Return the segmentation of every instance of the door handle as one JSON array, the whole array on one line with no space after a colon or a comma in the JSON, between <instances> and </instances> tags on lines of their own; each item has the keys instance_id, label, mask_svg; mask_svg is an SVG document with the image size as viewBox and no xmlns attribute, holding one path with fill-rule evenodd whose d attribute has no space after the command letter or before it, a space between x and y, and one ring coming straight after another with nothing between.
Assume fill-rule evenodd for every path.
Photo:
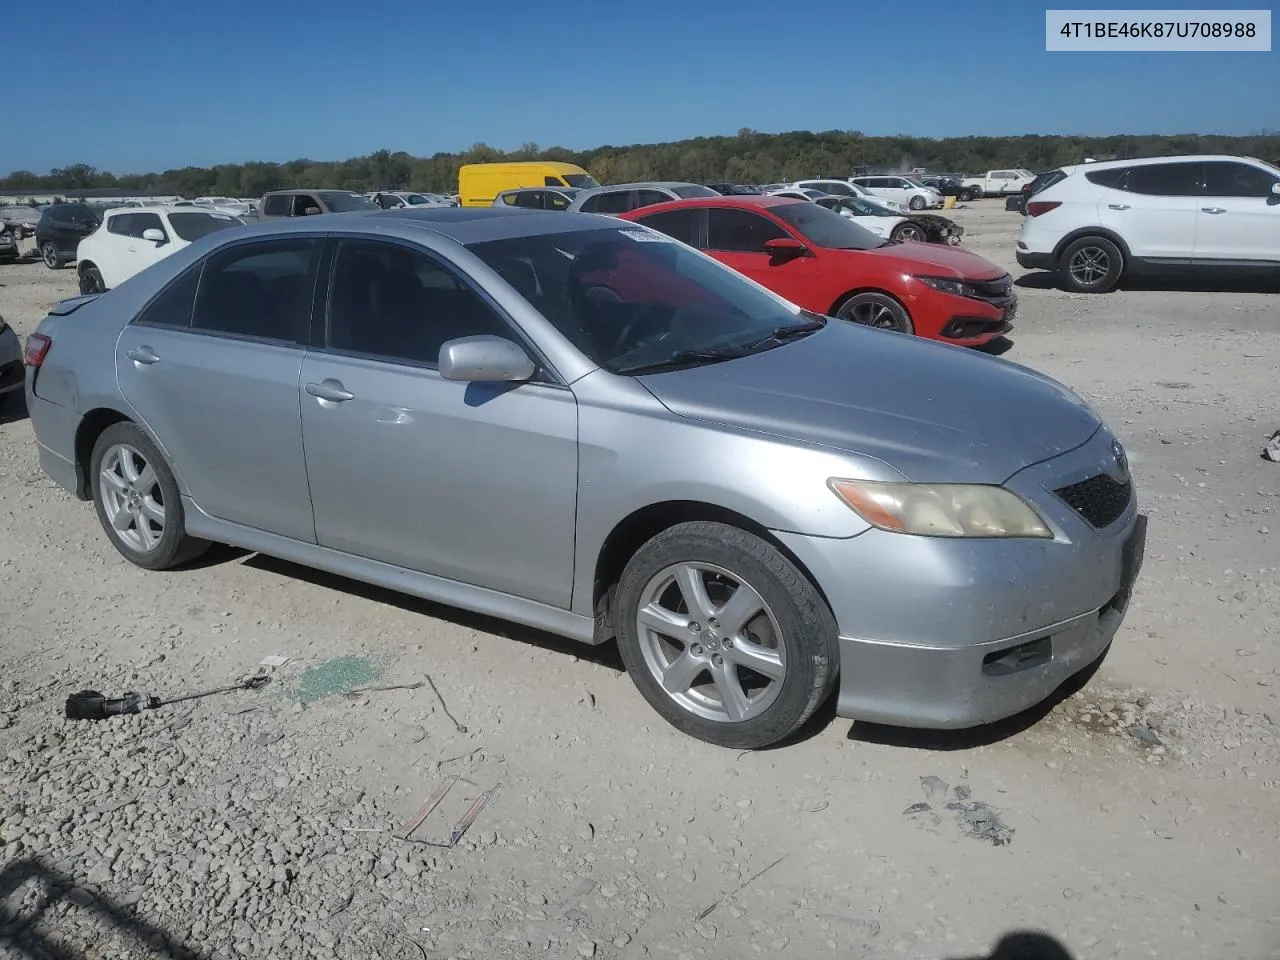
<instances>
[{"instance_id":1,"label":"door handle","mask_svg":"<svg viewBox=\"0 0 1280 960\"><path fill-rule=\"evenodd\" d=\"M346 390L340 381L332 378L328 378L319 383L307 383L304 388L307 393L319 399L335 402L343 402L354 398L354 394Z\"/></svg>"},{"instance_id":2,"label":"door handle","mask_svg":"<svg viewBox=\"0 0 1280 960\"><path fill-rule=\"evenodd\" d=\"M1201 211L1208 214L1221 214L1226 212L1226 208L1214 207L1205 207L1200 209Z\"/></svg>"},{"instance_id":3,"label":"door handle","mask_svg":"<svg viewBox=\"0 0 1280 960\"><path fill-rule=\"evenodd\" d=\"M1111 203L1113 204L1108 204L1108 208L1114 210L1126 210L1130 208L1130 205L1121 203Z\"/></svg>"},{"instance_id":4,"label":"door handle","mask_svg":"<svg viewBox=\"0 0 1280 960\"><path fill-rule=\"evenodd\" d=\"M150 365L159 361L159 357L148 345L143 345L129 350L126 355L129 359L139 364Z\"/></svg>"}]
</instances>

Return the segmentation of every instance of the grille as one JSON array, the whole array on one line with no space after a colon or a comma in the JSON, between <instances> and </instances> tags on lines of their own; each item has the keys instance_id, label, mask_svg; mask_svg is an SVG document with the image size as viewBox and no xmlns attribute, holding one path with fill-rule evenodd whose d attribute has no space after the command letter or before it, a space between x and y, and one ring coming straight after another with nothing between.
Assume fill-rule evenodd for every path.
<instances>
[{"instance_id":1,"label":"grille","mask_svg":"<svg viewBox=\"0 0 1280 960\"><path fill-rule=\"evenodd\" d=\"M1120 518L1128 507L1132 494L1132 487L1129 481L1120 482L1105 474L1099 474L1087 480L1058 489L1054 492L1095 528L1105 528Z\"/></svg>"},{"instance_id":2,"label":"grille","mask_svg":"<svg viewBox=\"0 0 1280 960\"><path fill-rule=\"evenodd\" d=\"M1010 276L1006 275L1000 279L992 281L968 281L972 291L972 296L978 299L995 302L1002 302L1012 297L1012 282Z\"/></svg>"}]
</instances>

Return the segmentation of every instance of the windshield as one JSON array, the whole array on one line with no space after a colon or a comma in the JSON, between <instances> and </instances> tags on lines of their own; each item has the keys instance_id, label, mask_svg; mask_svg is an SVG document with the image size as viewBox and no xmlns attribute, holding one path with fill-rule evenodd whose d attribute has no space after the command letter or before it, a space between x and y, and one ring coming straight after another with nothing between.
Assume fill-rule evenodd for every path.
<instances>
[{"instance_id":1,"label":"windshield","mask_svg":"<svg viewBox=\"0 0 1280 960\"><path fill-rule=\"evenodd\" d=\"M193 241L214 232L236 226L243 225L243 221L236 217L227 214L192 212L182 212L169 214L169 221L175 233L183 240Z\"/></svg>"},{"instance_id":2,"label":"windshield","mask_svg":"<svg viewBox=\"0 0 1280 960\"><path fill-rule=\"evenodd\" d=\"M890 216L895 215L889 209L873 202L860 197L829 197L820 199L818 203L828 209L834 210L844 216Z\"/></svg>"},{"instance_id":3,"label":"windshield","mask_svg":"<svg viewBox=\"0 0 1280 960\"><path fill-rule=\"evenodd\" d=\"M403 198L409 205L419 205L428 204L432 202L430 198L422 194L413 193L411 194L404 195Z\"/></svg>"},{"instance_id":4,"label":"windshield","mask_svg":"<svg viewBox=\"0 0 1280 960\"><path fill-rule=\"evenodd\" d=\"M816 203L776 204L769 211L796 229L815 246L832 249L867 250L882 246L884 241L868 230Z\"/></svg>"},{"instance_id":5,"label":"windshield","mask_svg":"<svg viewBox=\"0 0 1280 960\"><path fill-rule=\"evenodd\" d=\"M660 233L638 225L522 237L472 244L469 249L507 280L590 360L615 373L636 374L664 368L714 362L781 344L773 335L780 328L804 321L797 308L746 281L740 275Z\"/></svg>"},{"instance_id":6,"label":"windshield","mask_svg":"<svg viewBox=\"0 0 1280 960\"><path fill-rule=\"evenodd\" d=\"M355 193L331 191L321 191L319 195L329 209L333 212L349 212L378 209L367 197Z\"/></svg>"},{"instance_id":7,"label":"windshield","mask_svg":"<svg viewBox=\"0 0 1280 960\"><path fill-rule=\"evenodd\" d=\"M567 173L562 175L562 178L569 186L580 189L589 189L598 187L601 185L589 175L585 174L577 174Z\"/></svg>"},{"instance_id":8,"label":"windshield","mask_svg":"<svg viewBox=\"0 0 1280 960\"><path fill-rule=\"evenodd\" d=\"M918 180L914 178L908 177L904 177L908 184L914 187L919 188L926 188L925 185Z\"/></svg>"},{"instance_id":9,"label":"windshield","mask_svg":"<svg viewBox=\"0 0 1280 960\"><path fill-rule=\"evenodd\" d=\"M27 206L0 206L0 219L12 220L16 221L25 220L38 220L40 216L39 211L33 207Z\"/></svg>"}]
</instances>

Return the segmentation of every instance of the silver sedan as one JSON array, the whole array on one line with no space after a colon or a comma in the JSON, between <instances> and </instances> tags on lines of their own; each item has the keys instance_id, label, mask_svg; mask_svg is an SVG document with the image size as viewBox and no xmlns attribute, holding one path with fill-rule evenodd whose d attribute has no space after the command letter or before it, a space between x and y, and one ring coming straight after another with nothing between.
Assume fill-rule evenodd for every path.
<instances>
[{"instance_id":1,"label":"silver sedan","mask_svg":"<svg viewBox=\"0 0 1280 960\"><path fill-rule=\"evenodd\" d=\"M107 536L125 559L152 570L182 565L212 542L229 543L595 644L615 639L638 690L670 723L696 737L733 748L758 748L791 736L835 690L840 716L922 727L969 727L1023 711L1102 657L1121 623L1141 561L1145 531L1122 447L1089 407L1058 382L1003 360L808 314L691 248L641 226L588 215L484 208L413 210L280 221L205 237L107 293L59 303L28 341L27 400L44 471L95 507Z\"/></svg>"}]
</instances>

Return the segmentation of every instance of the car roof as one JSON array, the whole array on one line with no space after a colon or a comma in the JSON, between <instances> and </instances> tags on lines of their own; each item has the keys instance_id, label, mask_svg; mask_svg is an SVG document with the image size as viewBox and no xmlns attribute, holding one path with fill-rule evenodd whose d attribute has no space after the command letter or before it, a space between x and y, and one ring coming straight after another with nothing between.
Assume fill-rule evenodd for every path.
<instances>
[{"instance_id":1,"label":"car roof","mask_svg":"<svg viewBox=\"0 0 1280 960\"><path fill-rule=\"evenodd\" d=\"M291 218L250 225L236 234L240 238L251 236L266 237L299 233L322 235L350 230L368 234L378 234L412 240L422 231L435 232L463 245L533 235L558 234L619 226L615 218L591 214L568 214L564 212L531 210L509 207L410 207L388 211L370 210Z\"/></svg>"},{"instance_id":2,"label":"car roof","mask_svg":"<svg viewBox=\"0 0 1280 960\"><path fill-rule=\"evenodd\" d=\"M752 195L732 195L713 197L702 197L674 200L645 206L627 212L627 216L660 211L704 207L751 209L770 208L788 204L809 203L809 201L786 197L750 194Z\"/></svg>"},{"instance_id":3,"label":"car roof","mask_svg":"<svg viewBox=\"0 0 1280 960\"><path fill-rule=\"evenodd\" d=\"M1101 161L1061 166L1057 168L1067 173L1073 173L1079 170L1103 170L1134 166L1142 166L1162 163L1228 161L1232 162L1253 160L1253 158L1236 155L1206 154L1201 155L1190 155L1158 156L1133 158L1121 160Z\"/></svg>"}]
</instances>

